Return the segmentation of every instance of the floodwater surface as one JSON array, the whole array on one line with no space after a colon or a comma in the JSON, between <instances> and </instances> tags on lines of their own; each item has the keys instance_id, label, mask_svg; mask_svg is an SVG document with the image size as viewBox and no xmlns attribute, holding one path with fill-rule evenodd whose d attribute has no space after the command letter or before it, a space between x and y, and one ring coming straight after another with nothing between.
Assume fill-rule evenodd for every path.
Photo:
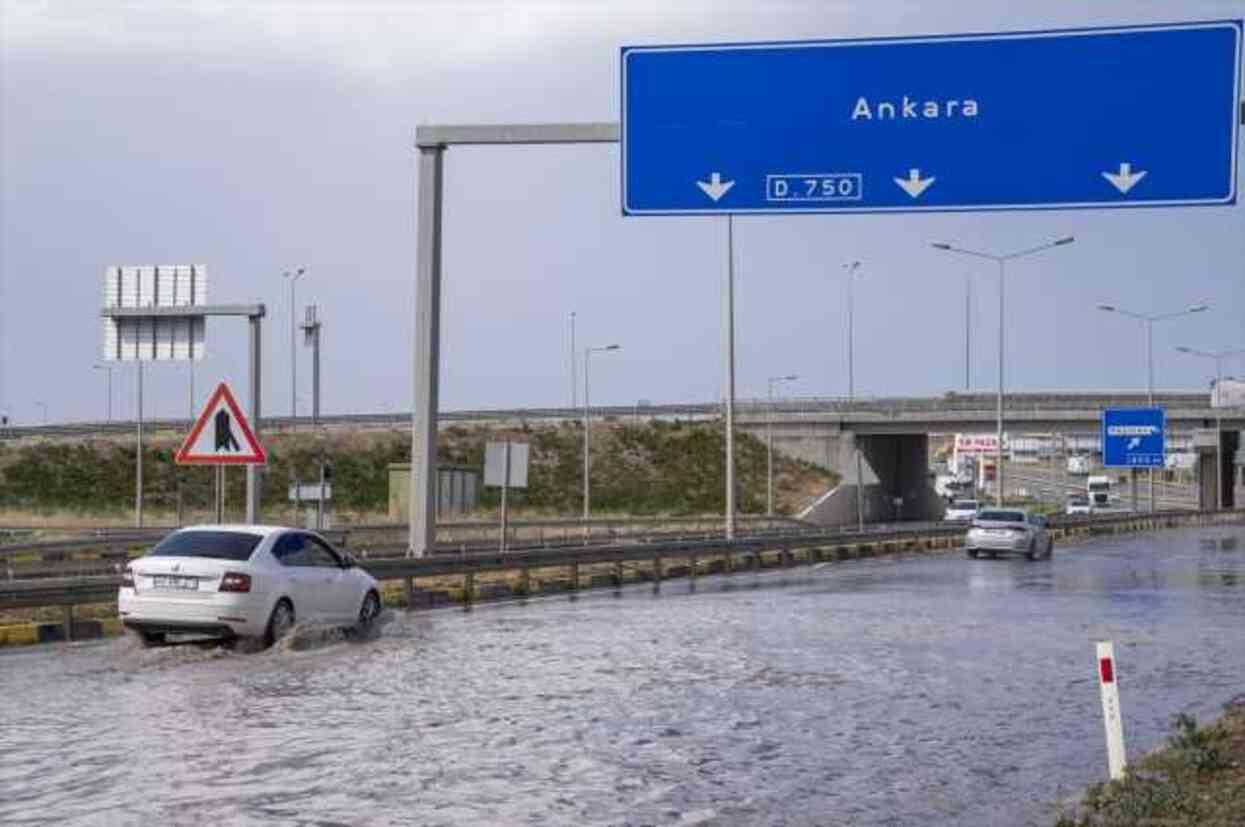
<instances>
[{"instance_id":1,"label":"floodwater surface","mask_svg":"<svg viewBox=\"0 0 1245 827\"><path fill-rule=\"evenodd\" d=\"M647 586L462 610L392 614L379 636L362 642L310 629L266 653L240 654L212 646L144 650L129 639L11 651L0 656L0 824L113 825L1015 825L1052 823L1055 803L1105 775L1106 758L1093 648L1096 640L1114 640L1129 755L1160 745L1177 711L1208 718L1245 687L1245 527L1216 527L1103 539L1057 548L1053 561L969 560L961 554L874 559L783 571L665 582L657 595Z\"/></svg>"}]
</instances>

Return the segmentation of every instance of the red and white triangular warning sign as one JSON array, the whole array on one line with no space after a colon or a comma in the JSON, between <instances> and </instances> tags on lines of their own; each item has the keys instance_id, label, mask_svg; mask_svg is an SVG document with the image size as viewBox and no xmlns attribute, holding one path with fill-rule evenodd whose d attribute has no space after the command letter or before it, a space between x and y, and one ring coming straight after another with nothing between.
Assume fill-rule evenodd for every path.
<instances>
[{"instance_id":1,"label":"red and white triangular warning sign","mask_svg":"<svg viewBox=\"0 0 1245 827\"><path fill-rule=\"evenodd\" d=\"M177 464L229 464L266 465L266 453L253 432L229 386L222 382L212 394L175 458Z\"/></svg>"}]
</instances>

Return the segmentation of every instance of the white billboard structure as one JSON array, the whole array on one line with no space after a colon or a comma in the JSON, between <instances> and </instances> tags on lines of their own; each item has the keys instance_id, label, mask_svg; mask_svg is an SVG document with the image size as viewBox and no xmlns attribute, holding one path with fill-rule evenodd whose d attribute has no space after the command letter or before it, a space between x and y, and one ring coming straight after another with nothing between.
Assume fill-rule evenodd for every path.
<instances>
[{"instance_id":1,"label":"white billboard structure","mask_svg":"<svg viewBox=\"0 0 1245 827\"><path fill-rule=\"evenodd\" d=\"M203 359L205 339L205 317L168 315L157 317L104 317L103 359L110 361L179 361ZM207 273L204 265L159 265L155 266L116 266L107 268L104 280L104 307L110 309L172 308L203 306L207 299Z\"/></svg>"},{"instance_id":2,"label":"white billboard structure","mask_svg":"<svg viewBox=\"0 0 1245 827\"><path fill-rule=\"evenodd\" d=\"M126 311L177 312L177 308L198 306L206 303L206 268L201 265L157 265L153 266L110 266L105 271L103 297L103 358L107 361L137 361L137 433L135 514L137 527L143 525L142 426L143 417L142 388L142 362L147 361L190 361L203 358L205 318L188 315L110 316L107 311Z\"/></svg>"}]
</instances>

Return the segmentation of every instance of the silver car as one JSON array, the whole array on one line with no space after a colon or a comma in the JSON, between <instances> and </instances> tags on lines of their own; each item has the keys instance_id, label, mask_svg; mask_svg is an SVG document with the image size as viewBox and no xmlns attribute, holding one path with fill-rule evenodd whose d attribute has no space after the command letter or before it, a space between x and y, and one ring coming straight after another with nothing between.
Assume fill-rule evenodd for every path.
<instances>
[{"instance_id":1,"label":"silver car","mask_svg":"<svg viewBox=\"0 0 1245 827\"><path fill-rule=\"evenodd\" d=\"M1024 509L1008 508L989 508L979 511L967 534L965 544L967 556L975 558L982 554L996 555L1000 554L1023 555L1031 560L1051 556L1053 552L1053 539L1044 516L1030 513Z\"/></svg>"}]
</instances>

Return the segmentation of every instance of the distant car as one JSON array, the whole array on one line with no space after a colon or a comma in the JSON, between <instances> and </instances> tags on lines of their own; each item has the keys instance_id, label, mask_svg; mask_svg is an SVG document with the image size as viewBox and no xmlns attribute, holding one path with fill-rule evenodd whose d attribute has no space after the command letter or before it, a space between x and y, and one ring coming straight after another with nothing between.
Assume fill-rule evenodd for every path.
<instances>
[{"instance_id":1,"label":"distant car","mask_svg":"<svg viewBox=\"0 0 1245 827\"><path fill-rule=\"evenodd\" d=\"M973 520L976 517L979 510L979 505L978 501L969 499L959 499L952 502L945 510L944 517L946 521L964 522Z\"/></svg>"},{"instance_id":2,"label":"distant car","mask_svg":"<svg viewBox=\"0 0 1245 827\"><path fill-rule=\"evenodd\" d=\"M118 596L119 613L124 625L135 632L147 646L162 643L171 635L190 635L229 639L241 638L260 639L268 646L283 636L297 621L346 626L370 626L381 612L380 590L376 580L317 533L289 528L251 525L207 525L180 529L162 539L148 554L128 564Z\"/></svg>"},{"instance_id":3,"label":"distant car","mask_svg":"<svg viewBox=\"0 0 1245 827\"><path fill-rule=\"evenodd\" d=\"M1091 515L1092 509L1088 496L1080 494L1068 495L1065 507L1065 513L1068 515Z\"/></svg>"},{"instance_id":4,"label":"distant car","mask_svg":"<svg viewBox=\"0 0 1245 827\"><path fill-rule=\"evenodd\" d=\"M966 536L966 554L974 559L980 554L996 554L1023 555L1032 560L1041 557L1050 557L1053 552L1053 538L1048 529L1046 517L1022 509L1000 508L989 508L979 512Z\"/></svg>"},{"instance_id":5,"label":"distant car","mask_svg":"<svg viewBox=\"0 0 1245 827\"><path fill-rule=\"evenodd\" d=\"M1090 471L1090 461L1089 457L1082 455L1073 455L1068 457L1066 465L1067 473L1077 475L1087 475Z\"/></svg>"}]
</instances>

